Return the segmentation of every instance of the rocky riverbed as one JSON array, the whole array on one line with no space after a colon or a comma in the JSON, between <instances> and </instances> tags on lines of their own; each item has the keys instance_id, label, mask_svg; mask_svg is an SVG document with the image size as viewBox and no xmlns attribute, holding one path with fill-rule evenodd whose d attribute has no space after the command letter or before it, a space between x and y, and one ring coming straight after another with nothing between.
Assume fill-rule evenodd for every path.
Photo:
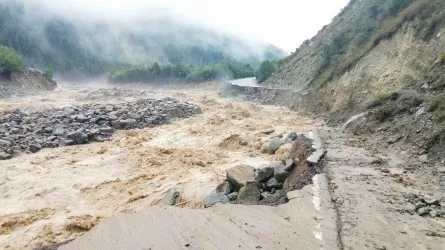
<instances>
[{"instance_id":1,"label":"rocky riverbed","mask_svg":"<svg viewBox=\"0 0 445 250\"><path fill-rule=\"evenodd\" d=\"M141 99L136 101L114 104L89 104L50 109L42 111L29 113L21 110L13 111L0 117L0 160L10 159L14 154L22 152L34 153L43 148L53 148L72 145L85 144L92 142L102 142L109 139L115 131L120 129L124 130L151 127L163 124L175 119L186 118L200 112L198 106L168 98L158 100L154 99Z\"/></svg>"}]
</instances>

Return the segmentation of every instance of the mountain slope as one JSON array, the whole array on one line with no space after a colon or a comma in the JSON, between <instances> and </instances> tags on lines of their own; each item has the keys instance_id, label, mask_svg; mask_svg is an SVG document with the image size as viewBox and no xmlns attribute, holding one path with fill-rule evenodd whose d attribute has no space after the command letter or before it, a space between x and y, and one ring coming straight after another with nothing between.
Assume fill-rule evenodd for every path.
<instances>
[{"instance_id":1,"label":"mountain slope","mask_svg":"<svg viewBox=\"0 0 445 250\"><path fill-rule=\"evenodd\" d=\"M445 92L445 80L442 76L445 65L445 2L438 0L409 0L405 1L391 0L352 0L346 8L327 26L316 36L304 44L292 54L264 84L276 88L291 89L300 94L300 98L293 98L293 107L325 116L334 124L339 124L362 112L367 112L366 121L350 125L351 129L358 134L378 134L382 139L406 143L414 144L418 153L429 153L439 158L445 142L445 105L443 99Z\"/></svg>"},{"instance_id":2,"label":"mountain slope","mask_svg":"<svg viewBox=\"0 0 445 250\"><path fill-rule=\"evenodd\" d=\"M283 51L273 46L258 42L248 41L209 29L167 14L154 17L149 16L130 21L90 17L86 15L77 18L64 15L51 10L48 6L39 6L37 2L2 0L0 4L0 44L13 48L25 56L27 63L33 66L43 66L50 67L60 72L77 72L89 74L100 74L119 64L150 64L155 62L177 64L185 64L202 65L213 64L225 60L230 60L257 65L264 59L276 59L281 58L285 55Z\"/></svg>"}]
</instances>

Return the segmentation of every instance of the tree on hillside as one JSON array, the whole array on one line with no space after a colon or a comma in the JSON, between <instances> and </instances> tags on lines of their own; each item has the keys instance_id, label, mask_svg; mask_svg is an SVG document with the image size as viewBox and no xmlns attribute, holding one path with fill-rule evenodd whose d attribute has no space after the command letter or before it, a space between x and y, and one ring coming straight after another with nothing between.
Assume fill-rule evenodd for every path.
<instances>
[{"instance_id":1,"label":"tree on hillside","mask_svg":"<svg viewBox=\"0 0 445 250\"><path fill-rule=\"evenodd\" d=\"M22 56L19 54L14 50L8 47L0 45L0 73L9 77L12 72L20 70L23 65Z\"/></svg>"},{"instance_id":2,"label":"tree on hillside","mask_svg":"<svg viewBox=\"0 0 445 250\"><path fill-rule=\"evenodd\" d=\"M263 82L274 73L276 69L276 65L272 62L268 60L266 60L262 62L257 72L257 79L259 83Z\"/></svg>"}]
</instances>

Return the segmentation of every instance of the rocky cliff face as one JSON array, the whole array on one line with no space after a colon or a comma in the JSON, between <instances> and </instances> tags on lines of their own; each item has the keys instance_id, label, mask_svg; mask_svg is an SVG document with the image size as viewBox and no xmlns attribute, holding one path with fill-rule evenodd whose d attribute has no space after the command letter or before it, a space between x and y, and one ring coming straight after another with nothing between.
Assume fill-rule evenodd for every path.
<instances>
[{"instance_id":1,"label":"rocky cliff face","mask_svg":"<svg viewBox=\"0 0 445 250\"><path fill-rule=\"evenodd\" d=\"M21 72L15 72L11 73L9 79L0 79L0 98L23 95L34 93L41 91L47 91L55 89L57 87L57 83L55 81L47 79L44 74L40 70L29 68Z\"/></svg>"}]
</instances>

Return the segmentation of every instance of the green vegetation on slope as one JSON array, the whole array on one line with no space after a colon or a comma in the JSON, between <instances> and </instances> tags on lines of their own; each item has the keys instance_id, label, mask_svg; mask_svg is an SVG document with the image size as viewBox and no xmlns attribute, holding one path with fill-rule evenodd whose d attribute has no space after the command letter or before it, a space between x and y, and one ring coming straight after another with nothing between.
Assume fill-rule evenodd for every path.
<instances>
[{"instance_id":1,"label":"green vegetation on slope","mask_svg":"<svg viewBox=\"0 0 445 250\"><path fill-rule=\"evenodd\" d=\"M258 83L262 83L263 82L272 75L275 71L278 63L273 61L266 60L261 63L259 68L256 74L257 79Z\"/></svg>"},{"instance_id":2,"label":"green vegetation on slope","mask_svg":"<svg viewBox=\"0 0 445 250\"><path fill-rule=\"evenodd\" d=\"M417 38L427 41L436 35L445 24L445 1L439 0L351 0L347 7L334 19L333 23L324 27L315 38L307 41L289 57L283 60L283 66L278 68L276 76L265 84L272 85L278 82L282 84L291 85L295 84L314 89L322 87L327 83L338 78L351 69L374 48L384 41L393 37L406 23L411 22Z\"/></svg>"},{"instance_id":3,"label":"green vegetation on slope","mask_svg":"<svg viewBox=\"0 0 445 250\"><path fill-rule=\"evenodd\" d=\"M12 72L20 70L23 65L22 58L22 56L20 55L14 50L5 46L0 46L0 73L8 77Z\"/></svg>"},{"instance_id":4,"label":"green vegetation on slope","mask_svg":"<svg viewBox=\"0 0 445 250\"><path fill-rule=\"evenodd\" d=\"M146 83L160 83L193 82L203 82L231 78L245 78L254 76L254 70L250 65L231 62L222 62L211 66L185 66L180 64L176 65L166 64L167 65L162 65L155 63L150 66L133 66L116 70L110 73L109 78L110 81L116 83L133 83L137 82Z\"/></svg>"},{"instance_id":5,"label":"green vegetation on slope","mask_svg":"<svg viewBox=\"0 0 445 250\"><path fill-rule=\"evenodd\" d=\"M324 60L319 69L319 74L318 83L323 84L332 79L340 76L356 64L360 59L381 42L392 37L405 23L418 18L427 23L426 27L422 26L417 27L417 33L420 39L428 39L437 32L438 28L445 24L445 3L441 0L393 0L387 1L377 0L362 2L368 6L359 9L364 12L356 15L361 18L354 22L350 22L346 25L341 26L337 32L332 36L331 42L324 45L323 50L323 56Z\"/></svg>"}]
</instances>

